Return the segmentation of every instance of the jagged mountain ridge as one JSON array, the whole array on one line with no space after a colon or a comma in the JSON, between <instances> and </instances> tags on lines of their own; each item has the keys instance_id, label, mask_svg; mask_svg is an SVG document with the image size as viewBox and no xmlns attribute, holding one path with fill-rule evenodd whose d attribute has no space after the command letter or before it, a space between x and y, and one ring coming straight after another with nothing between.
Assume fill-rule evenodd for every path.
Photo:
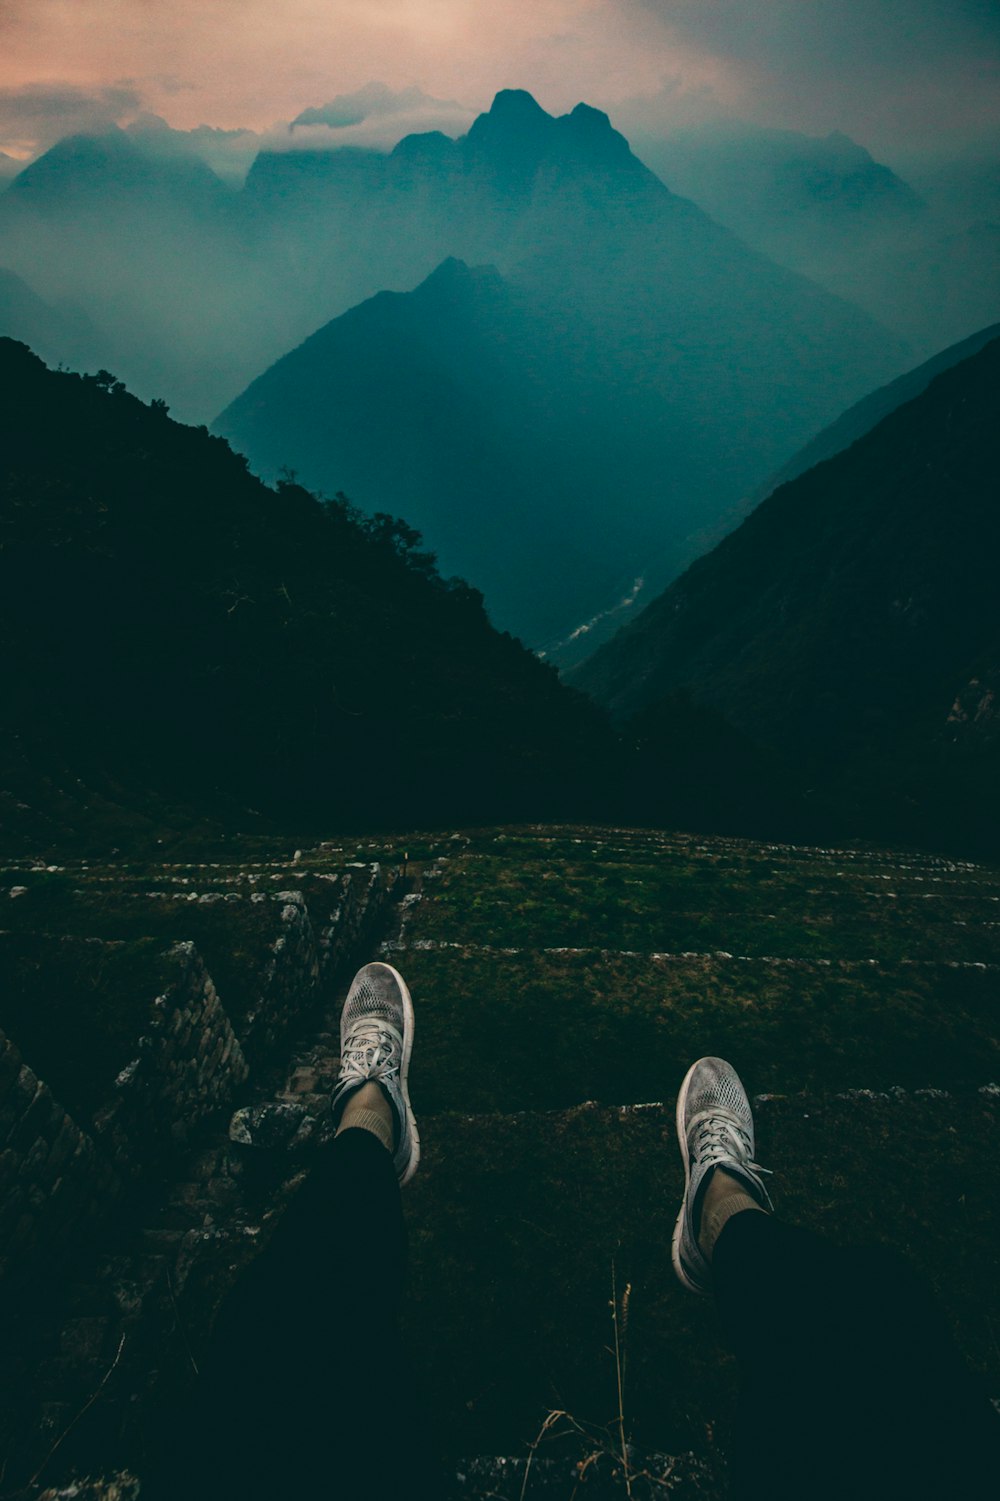
<instances>
[{"instance_id":1,"label":"jagged mountain ridge","mask_svg":"<svg viewBox=\"0 0 1000 1501\"><path fill-rule=\"evenodd\" d=\"M644 708L680 689L723 713L736 727L852 797L867 814L928 838L963 833L984 842L997 825L996 764L1000 727L995 708L1000 662L1000 613L993 564L1000 538L1000 514L995 483L1000 410L1000 338L933 379L921 394L893 411L851 447L781 487L746 520L570 678L622 716Z\"/></svg>"},{"instance_id":2,"label":"jagged mountain ridge","mask_svg":"<svg viewBox=\"0 0 1000 1501\"><path fill-rule=\"evenodd\" d=\"M410 290L448 256L497 265L504 274L538 252L572 265L589 253L588 235L606 243L608 191L648 215L652 179L602 113L583 106L556 120L523 91L505 90L459 141L435 132L407 137L391 152L350 148L260 153L241 191L221 182L202 162L153 150L138 136L118 131L100 139L63 142L21 174L0 203L0 261L29 280L43 297L73 294L98 324L118 336L117 372L144 397L164 396L186 420L209 420L252 378L327 321L380 290ZM683 284L698 283L677 199L672 244ZM879 377L869 370L853 395Z\"/></svg>"},{"instance_id":3,"label":"jagged mountain ridge","mask_svg":"<svg viewBox=\"0 0 1000 1501\"><path fill-rule=\"evenodd\" d=\"M276 173L293 223L298 192L315 202L314 172L358 230L358 256L374 232L362 221L365 203L391 220L400 194L419 225L450 225L471 265L484 248L506 284L505 314L498 316L499 293L462 296L428 309L432 276L403 303L377 297L317 333L260 377L215 423L268 475L292 466L308 486L345 491L366 510L376 509L388 485L446 564L478 581L497 620L539 647L563 651L572 632L631 593L639 576L658 589L698 552L697 538L848 403L906 361L903 348L859 312L756 254L689 202L673 195L638 161L604 115L583 106L555 120L527 96L510 91L456 143L443 137L409 138L389 157L357 152L262 163L253 192ZM397 432L415 432L420 461L407 473ZM428 398L436 378L456 401L454 421ZM419 204L407 196L399 162L416 158ZM566 557L548 572L534 550L554 547ZM420 237L407 231L396 236L399 256L412 255ZM383 184L379 197L365 185L373 172ZM461 474L455 453L466 454L470 470ZM350 383L365 380L366 402ZM568 571L581 575L575 594Z\"/></svg>"}]
</instances>

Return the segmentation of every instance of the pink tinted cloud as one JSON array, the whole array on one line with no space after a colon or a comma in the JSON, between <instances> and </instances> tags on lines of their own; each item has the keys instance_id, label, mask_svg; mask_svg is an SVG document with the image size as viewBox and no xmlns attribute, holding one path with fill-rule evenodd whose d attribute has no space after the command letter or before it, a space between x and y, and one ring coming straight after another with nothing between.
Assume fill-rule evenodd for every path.
<instances>
[{"instance_id":1,"label":"pink tinted cloud","mask_svg":"<svg viewBox=\"0 0 1000 1501\"><path fill-rule=\"evenodd\" d=\"M122 78L137 80L147 105L183 129L202 123L260 128L376 77L396 87L416 82L435 95L482 109L500 86L532 88L549 108L564 109L584 98L600 103L658 90L666 74L685 73L697 87L721 81L727 68L683 42L667 45L657 22L639 12L625 16L615 0L350 0L163 0L10 0L2 11L3 82L8 86L56 81L96 89Z\"/></svg>"},{"instance_id":2,"label":"pink tinted cloud","mask_svg":"<svg viewBox=\"0 0 1000 1501\"><path fill-rule=\"evenodd\" d=\"M642 106L649 123L667 126L695 115L738 114L808 130L846 129L872 145L953 131L982 132L997 124L1000 11L993 0L0 0L0 85L69 85L94 94L123 82L141 92L143 104L181 128L209 124L260 130L376 78L396 88L413 84L473 111L486 107L498 87L528 87L548 110L561 111L584 99L614 112L626 100Z\"/></svg>"}]
</instances>

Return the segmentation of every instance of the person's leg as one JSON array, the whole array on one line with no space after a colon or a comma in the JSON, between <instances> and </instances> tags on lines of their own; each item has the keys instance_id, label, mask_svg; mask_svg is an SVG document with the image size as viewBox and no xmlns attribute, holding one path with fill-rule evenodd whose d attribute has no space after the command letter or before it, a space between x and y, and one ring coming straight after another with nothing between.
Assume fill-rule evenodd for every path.
<instances>
[{"instance_id":1,"label":"person's leg","mask_svg":"<svg viewBox=\"0 0 1000 1501\"><path fill-rule=\"evenodd\" d=\"M737 1076L722 1060L703 1060L689 1072L687 1099L678 1100L678 1130L685 1134L688 1186L675 1237L675 1262L686 1285L714 1293L727 1337L739 1361L743 1395L734 1459L735 1492L743 1498L942 1497L997 1469L1000 1422L961 1360L930 1292L902 1256L881 1248L845 1250L761 1212L767 1203L755 1164L752 1116Z\"/></svg>"},{"instance_id":2,"label":"person's leg","mask_svg":"<svg viewBox=\"0 0 1000 1501\"><path fill-rule=\"evenodd\" d=\"M191 1466L189 1493L224 1501L272 1501L287 1495L381 1498L441 1495L430 1468L426 1430L400 1343L398 1324L405 1266L405 1233L399 1186L411 1176L420 1152L402 1065L412 1031L412 1014L402 981L388 965L370 966L360 971L344 1008L341 1076L333 1099L339 1134L321 1150L265 1250L231 1294L219 1316L198 1385L196 1424L200 1454Z\"/></svg>"},{"instance_id":3,"label":"person's leg","mask_svg":"<svg viewBox=\"0 0 1000 1501\"><path fill-rule=\"evenodd\" d=\"M267 1246L233 1290L219 1314L199 1378L196 1396L200 1456L196 1468L205 1493L222 1501L269 1498L286 1494L340 1493L333 1486L361 1480L367 1470L359 1447L382 1386L396 1382L401 1365L398 1319L405 1259L405 1239L398 1183L389 1152L370 1131L349 1128L322 1150Z\"/></svg>"}]
</instances>

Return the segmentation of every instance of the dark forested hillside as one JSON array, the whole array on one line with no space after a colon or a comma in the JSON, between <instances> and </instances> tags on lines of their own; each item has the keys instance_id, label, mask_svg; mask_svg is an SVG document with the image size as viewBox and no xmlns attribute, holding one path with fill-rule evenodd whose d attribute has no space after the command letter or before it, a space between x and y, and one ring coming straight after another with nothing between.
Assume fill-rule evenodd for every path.
<instances>
[{"instance_id":1,"label":"dark forested hillside","mask_svg":"<svg viewBox=\"0 0 1000 1501\"><path fill-rule=\"evenodd\" d=\"M345 503L322 504L292 483L269 490L223 440L173 422L161 405L144 406L109 376L83 377L50 371L21 344L0 339L0 381L6 394L0 418L0 637L5 683L0 745L0 832L37 830L39 817L75 826L99 816L113 834L129 821L121 809L137 803L147 824L162 801L245 823L258 816L353 822L540 813L586 801L606 769L612 739L599 712L559 684L554 671L489 626L478 593L460 582L443 583L414 532L386 515L362 521Z\"/></svg>"},{"instance_id":2,"label":"dark forested hillside","mask_svg":"<svg viewBox=\"0 0 1000 1501\"><path fill-rule=\"evenodd\" d=\"M575 681L620 714L630 714L682 689L706 705L843 799L860 828L888 828L905 836L997 844L1000 825L997 774L1000 749L1000 594L995 573L1000 537L997 464L1000 441L1000 339L995 341L934 380L921 395L900 407L846 451L781 487L733 534L699 562L576 673Z\"/></svg>"}]
</instances>

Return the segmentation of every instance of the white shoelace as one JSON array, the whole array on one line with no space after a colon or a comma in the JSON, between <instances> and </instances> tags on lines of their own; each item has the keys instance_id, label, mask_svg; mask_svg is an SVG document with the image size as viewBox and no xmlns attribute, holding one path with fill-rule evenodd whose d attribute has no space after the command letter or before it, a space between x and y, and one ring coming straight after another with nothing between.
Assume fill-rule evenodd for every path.
<instances>
[{"instance_id":1,"label":"white shoelace","mask_svg":"<svg viewBox=\"0 0 1000 1501\"><path fill-rule=\"evenodd\" d=\"M735 1162L752 1176L771 1175L772 1171L764 1168L752 1160L752 1146L750 1137L743 1129L730 1120L710 1115L695 1127L694 1153L699 1163Z\"/></svg>"},{"instance_id":2,"label":"white shoelace","mask_svg":"<svg viewBox=\"0 0 1000 1501\"><path fill-rule=\"evenodd\" d=\"M339 1082L342 1087L347 1082L359 1084L374 1079L387 1080L399 1072L403 1044L401 1035L388 1022L375 1018L364 1018L355 1024L345 1042L341 1062Z\"/></svg>"}]
</instances>

